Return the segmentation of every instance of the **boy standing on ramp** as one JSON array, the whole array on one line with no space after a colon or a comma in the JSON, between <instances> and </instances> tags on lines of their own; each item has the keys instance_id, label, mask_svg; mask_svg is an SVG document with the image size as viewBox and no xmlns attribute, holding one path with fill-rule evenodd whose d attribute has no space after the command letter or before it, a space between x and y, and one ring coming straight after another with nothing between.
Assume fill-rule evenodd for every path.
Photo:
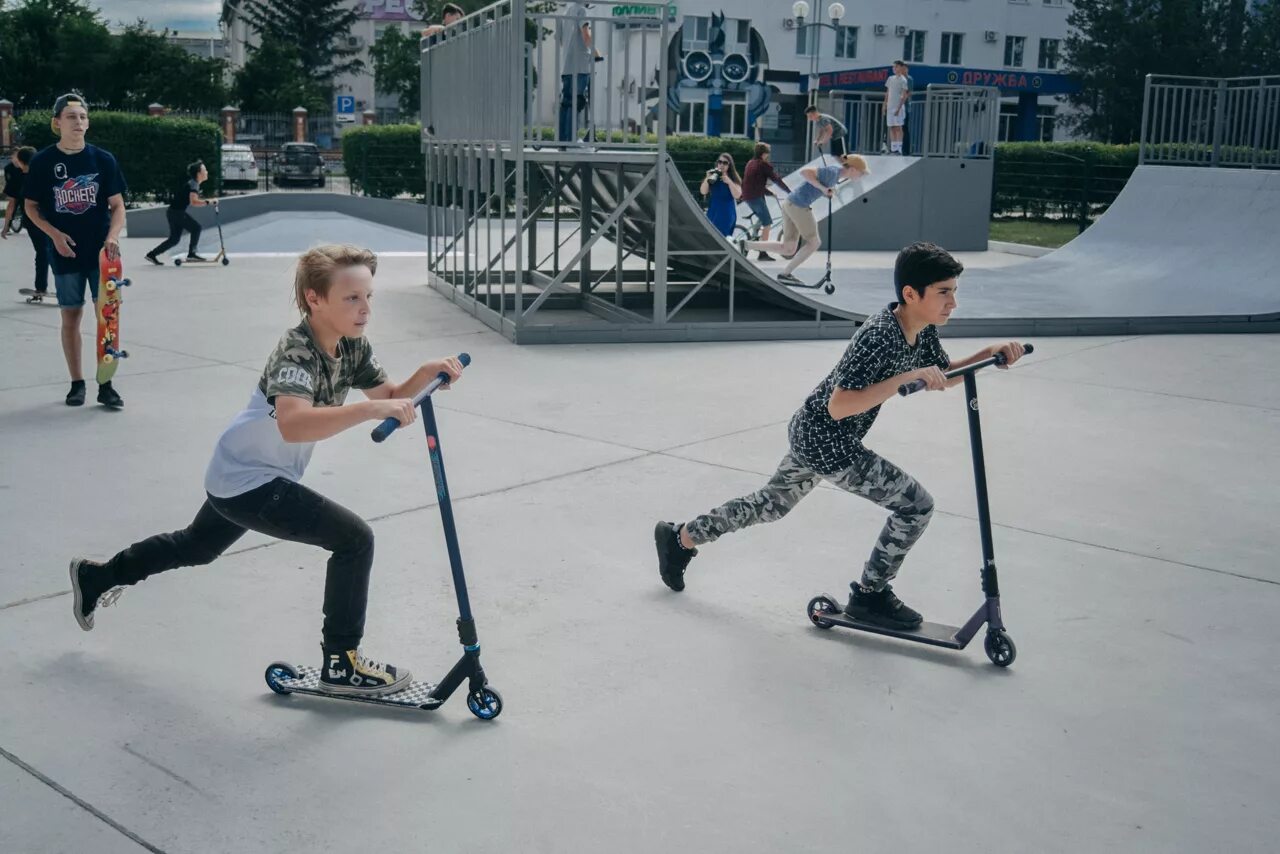
<instances>
[{"instance_id":1,"label":"boy standing on ramp","mask_svg":"<svg viewBox=\"0 0 1280 854\"><path fill-rule=\"evenodd\" d=\"M677 592L685 589L684 572L700 547L730 532L781 519L823 480L891 511L858 580L853 582L845 613L861 621L890 628L911 629L922 623L922 616L899 600L890 585L909 551L928 525L934 508L933 498L914 478L863 445L863 439L876 419L881 405L896 395L899 385L921 379L929 390L942 390L963 381L945 379L943 370L963 367L1003 352L1011 365L1024 353L1018 342L992 345L961 361L952 363L939 341L936 327L945 324L956 305L957 278L964 268L948 252L931 243L915 243L900 251L894 273L898 300L869 318L856 332L841 359L794 414L789 426L789 450L766 486L753 494L732 500L685 523L658 522L654 533L662 582Z\"/></svg>"}]
</instances>

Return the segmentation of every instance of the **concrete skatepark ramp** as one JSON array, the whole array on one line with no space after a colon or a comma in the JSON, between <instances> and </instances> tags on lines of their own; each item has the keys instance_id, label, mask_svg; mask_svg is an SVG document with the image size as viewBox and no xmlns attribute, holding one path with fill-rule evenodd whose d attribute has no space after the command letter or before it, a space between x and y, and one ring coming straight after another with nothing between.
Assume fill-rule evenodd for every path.
<instances>
[{"instance_id":1,"label":"concrete skatepark ramp","mask_svg":"<svg viewBox=\"0 0 1280 854\"><path fill-rule=\"evenodd\" d=\"M1275 229L1280 220L1280 171L1167 166L1140 166L1109 210L1093 226L1069 244L1034 261L1004 269L973 271L962 276L958 316L947 327L952 334L1110 334L1180 332L1280 331L1280 285L1276 271L1280 261ZM822 300L855 315L875 310L883 301L883 277L854 279L838 279L837 293Z\"/></svg>"},{"instance_id":2,"label":"concrete skatepark ramp","mask_svg":"<svg viewBox=\"0 0 1280 854\"><path fill-rule=\"evenodd\" d=\"M870 172L866 177L842 185L831 204L833 250L895 250L917 240L927 240L957 251L986 251L993 163L990 158L935 158L865 155ZM812 208L825 242L827 234L828 203L819 200ZM799 168L783 178L793 191L805 181ZM770 198L767 202L776 224L781 222L779 200ZM835 161L819 157L801 168L815 168ZM751 212L745 204L738 205L739 220L744 222Z\"/></svg>"}]
</instances>

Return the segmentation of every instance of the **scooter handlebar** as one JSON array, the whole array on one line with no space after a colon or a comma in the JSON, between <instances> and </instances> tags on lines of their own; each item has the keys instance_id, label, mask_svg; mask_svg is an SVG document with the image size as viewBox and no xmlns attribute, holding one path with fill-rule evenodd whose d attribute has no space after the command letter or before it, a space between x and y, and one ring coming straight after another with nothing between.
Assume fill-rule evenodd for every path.
<instances>
[{"instance_id":1,"label":"scooter handlebar","mask_svg":"<svg viewBox=\"0 0 1280 854\"><path fill-rule=\"evenodd\" d=\"M991 357L969 366L945 373L944 376L948 379L962 376L992 365L1002 366L1008 361L1003 353L998 353ZM925 389L926 385L924 381L917 379L899 386L898 391L899 395L904 397ZM1034 346L1027 342L1024 346L1024 354L1030 354L1034 352Z\"/></svg>"},{"instance_id":2,"label":"scooter handlebar","mask_svg":"<svg viewBox=\"0 0 1280 854\"><path fill-rule=\"evenodd\" d=\"M388 417L371 431L371 439L376 443L381 443L402 425L400 421L393 417ZM448 373L441 371L431 383L413 398L413 403L416 407L442 385L446 384L449 379ZM466 353L460 353L457 358L465 369L471 362L471 356Z\"/></svg>"}]
</instances>

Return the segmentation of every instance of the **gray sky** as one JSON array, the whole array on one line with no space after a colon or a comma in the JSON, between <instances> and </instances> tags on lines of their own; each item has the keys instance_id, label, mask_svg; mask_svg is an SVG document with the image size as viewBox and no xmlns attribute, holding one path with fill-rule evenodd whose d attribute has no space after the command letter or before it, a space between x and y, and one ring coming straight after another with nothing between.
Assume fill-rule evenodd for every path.
<instances>
[{"instance_id":1,"label":"gray sky","mask_svg":"<svg viewBox=\"0 0 1280 854\"><path fill-rule=\"evenodd\" d=\"M153 0L99 0L91 4L97 6L105 20L113 27L120 23L131 23L141 17L157 30L167 27L182 33L217 33L221 4L220 0L164 0L160 2Z\"/></svg>"}]
</instances>

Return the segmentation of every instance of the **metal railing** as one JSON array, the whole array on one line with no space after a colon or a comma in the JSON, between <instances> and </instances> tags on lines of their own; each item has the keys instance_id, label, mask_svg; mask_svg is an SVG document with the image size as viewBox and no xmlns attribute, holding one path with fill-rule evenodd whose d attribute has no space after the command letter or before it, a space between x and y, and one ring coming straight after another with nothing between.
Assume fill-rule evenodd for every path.
<instances>
[{"instance_id":1,"label":"metal railing","mask_svg":"<svg viewBox=\"0 0 1280 854\"><path fill-rule=\"evenodd\" d=\"M522 145L579 146L604 142L611 148L655 148L667 133L669 14L635 14L648 8L611 0L591 4L591 9L577 10L574 3L501 0L422 42L423 140ZM575 31L585 23L592 33L590 57L573 59L569 53L582 44ZM564 75L567 61L573 73Z\"/></svg>"},{"instance_id":2,"label":"metal railing","mask_svg":"<svg viewBox=\"0 0 1280 854\"><path fill-rule=\"evenodd\" d=\"M1148 74L1145 79L1139 154L1139 163L1247 168L1280 168L1280 77L1207 78Z\"/></svg>"},{"instance_id":3,"label":"metal railing","mask_svg":"<svg viewBox=\"0 0 1280 854\"><path fill-rule=\"evenodd\" d=\"M916 148L919 154L926 157L971 158L990 158L994 156L994 148L999 126L999 89L992 87L973 87L930 84L926 88L921 138Z\"/></svg>"}]
</instances>

